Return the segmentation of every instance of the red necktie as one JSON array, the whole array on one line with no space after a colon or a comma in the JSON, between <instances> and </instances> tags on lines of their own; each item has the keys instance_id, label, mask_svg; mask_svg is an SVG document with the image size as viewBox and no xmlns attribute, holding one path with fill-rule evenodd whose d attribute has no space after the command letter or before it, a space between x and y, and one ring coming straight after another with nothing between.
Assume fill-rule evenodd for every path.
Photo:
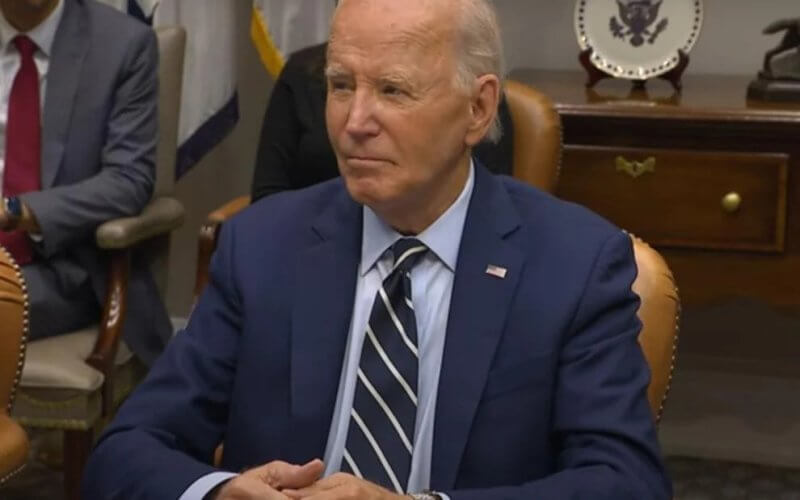
<instances>
[{"instance_id":1,"label":"red necktie","mask_svg":"<svg viewBox=\"0 0 800 500\"><path fill-rule=\"evenodd\" d=\"M5 163L3 175L3 196L9 197L41 189L41 139L39 77L33 56L37 48L34 42L24 35L18 35L13 41L21 57L21 64L12 86L9 99L7 121L5 155ZM33 260L32 243L25 232L17 230L10 232L0 231L0 242L11 254L20 266L29 263Z\"/></svg>"}]
</instances>

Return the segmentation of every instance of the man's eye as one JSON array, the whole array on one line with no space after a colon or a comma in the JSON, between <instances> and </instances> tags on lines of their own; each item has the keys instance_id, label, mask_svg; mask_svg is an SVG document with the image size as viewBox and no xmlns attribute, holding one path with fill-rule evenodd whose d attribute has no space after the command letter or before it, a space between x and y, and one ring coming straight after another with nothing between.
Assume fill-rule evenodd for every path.
<instances>
[{"instance_id":1,"label":"man's eye","mask_svg":"<svg viewBox=\"0 0 800 500\"><path fill-rule=\"evenodd\" d=\"M382 90L382 91L385 95L396 96L404 95L405 93L403 90L396 86L392 85L385 85Z\"/></svg>"},{"instance_id":2,"label":"man's eye","mask_svg":"<svg viewBox=\"0 0 800 500\"><path fill-rule=\"evenodd\" d=\"M346 90L349 88L349 84L347 82L341 81L331 81L330 84L330 88L337 91Z\"/></svg>"}]
</instances>

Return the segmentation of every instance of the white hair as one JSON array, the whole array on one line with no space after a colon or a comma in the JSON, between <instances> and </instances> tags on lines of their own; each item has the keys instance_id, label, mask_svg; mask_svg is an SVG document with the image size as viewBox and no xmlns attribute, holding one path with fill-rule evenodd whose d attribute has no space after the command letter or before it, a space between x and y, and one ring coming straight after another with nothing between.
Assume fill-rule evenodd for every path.
<instances>
[{"instance_id":1,"label":"white hair","mask_svg":"<svg viewBox=\"0 0 800 500\"><path fill-rule=\"evenodd\" d=\"M472 92L476 79L482 75L493 74L502 82L505 75L505 65L501 35L496 12L490 0L457 0L456 10L460 13L455 32L456 54L456 73L455 84L458 89L468 93ZM483 140L497 143L503 134L503 129L497 113ZM337 1L337 10L343 2Z\"/></svg>"},{"instance_id":2,"label":"white hair","mask_svg":"<svg viewBox=\"0 0 800 500\"><path fill-rule=\"evenodd\" d=\"M457 55L457 71L456 82L457 86L467 92L471 92L476 78L488 74L496 75L502 83L505 72L502 41L496 11L489 0L458 0L459 5L460 21L456 31ZM484 139L496 143L504 133L498 115L494 120Z\"/></svg>"}]
</instances>

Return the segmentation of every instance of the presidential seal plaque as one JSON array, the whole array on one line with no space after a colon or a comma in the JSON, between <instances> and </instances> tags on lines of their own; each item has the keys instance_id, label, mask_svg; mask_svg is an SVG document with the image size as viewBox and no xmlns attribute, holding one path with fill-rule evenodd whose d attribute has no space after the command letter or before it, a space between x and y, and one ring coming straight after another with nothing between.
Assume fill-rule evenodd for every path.
<instances>
[{"instance_id":1,"label":"presidential seal plaque","mask_svg":"<svg viewBox=\"0 0 800 500\"><path fill-rule=\"evenodd\" d=\"M689 62L689 53L699 37L703 19L703 0L577 0L574 19L576 33L581 52L579 58L588 75L587 86L592 87L600 80L611 77L631 80L636 87L643 87L647 80L658 77L669 81L677 91L681 89L681 77Z\"/></svg>"}]
</instances>

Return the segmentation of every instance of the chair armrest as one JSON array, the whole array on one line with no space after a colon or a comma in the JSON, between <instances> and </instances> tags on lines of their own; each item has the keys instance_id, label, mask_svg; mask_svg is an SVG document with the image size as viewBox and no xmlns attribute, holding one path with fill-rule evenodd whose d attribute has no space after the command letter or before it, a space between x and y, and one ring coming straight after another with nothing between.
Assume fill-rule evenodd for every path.
<instances>
[{"instance_id":1,"label":"chair armrest","mask_svg":"<svg viewBox=\"0 0 800 500\"><path fill-rule=\"evenodd\" d=\"M130 247L155 236L167 233L180 226L184 219L184 209L181 203L173 198L167 197L161 197L153 200L146 206L138 216L115 219L102 224L96 231L96 241L99 247L105 249L121 249Z\"/></svg>"},{"instance_id":2,"label":"chair armrest","mask_svg":"<svg viewBox=\"0 0 800 500\"><path fill-rule=\"evenodd\" d=\"M106 295L102 306L103 310L98 333L92 352L86 360L87 364L102 373L104 377L102 407L103 415L107 416L111 414L113 403L113 378L111 377L122 333L123 322L126 315L129 276L132 250L128 248L110 250L109 269L107 279Z\"/></svg>"},{"instance_id":3,"label":"chair armrest","mask_svg":"<svg viewBox=\"0 0 800 500\"><path fill-rule=\"evenodd\" d=\"M201 227L198 239L198 253L195 284L194 297L195 302L207 283L211 257L216 247L220 226L226 221L247 207L250 203L252 197L244 195L236 198L226 203L209 214L205 224Z\"/></svg>"},{"instance_id":4,"label":"chair armrest","mask_svg":"<svg viewBox=\"0 0 800 500\"><path fill-rule=\"evenodd\" d=\"M244 195L231 200L210 213L207 218L207 224L212 224L217 225L222 223L232 217L245 208L250 204L251 198L250 196Z\"/></svg>"}]
</instances>

